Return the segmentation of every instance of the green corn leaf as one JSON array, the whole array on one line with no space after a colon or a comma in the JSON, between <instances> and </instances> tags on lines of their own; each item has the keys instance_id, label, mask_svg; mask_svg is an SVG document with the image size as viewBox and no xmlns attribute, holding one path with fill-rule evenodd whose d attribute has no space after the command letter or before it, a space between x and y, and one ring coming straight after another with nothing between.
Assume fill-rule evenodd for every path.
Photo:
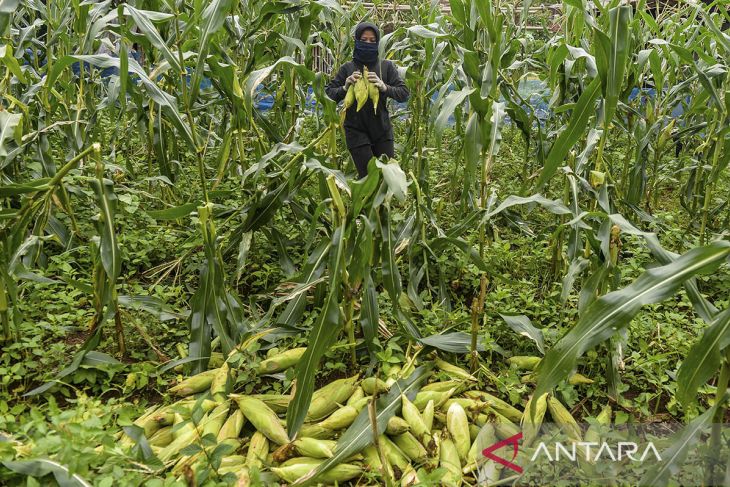
<instances>
[{"instance_id":1,"label":"green corn leaf","mask_svg":"<svg viewBox=\"0 0 730 487\"><path fill-rule=\"evenodd\" d=\"M535 327L526 315L510 315L499 313L500 316L513 331L534 341L539 351L544 354L544 340L542 330Z\"/></svg>"},{"instance_id":2,"label":"green corn leaf","mask_svg":"<svg viewBox=\"0 0 730 487\"><path fill-rule=\"evenodd\" d=\"M360 318L360 323L365 339L366 345L371 354L375 354L375 341L377 338L377 332L379 324L379 308L377 300L377 292L372 277L368 273L363 282L362 300Z\"/></svg>"},{"instance_id":3,"label":"green corn leaf","mask_svg":"<svg viewBox=\"0 0 730 487\"><path fill-rule=\"evenodd\" d=\"M89 483L76 473L72 473L68 467L50 459L39 458L39 459L12 461L4 461L0 462L4 466L11 471L16 473L33 477L43 477L51 472L60 487L92 487L92 484Z\"/></svg>"},{"instance_id":4,"label":"green corn leaf","mask_svg":"<svg viewBox=\"0 0 730 487\"><path fill-rule=\"evenodd\" d=\"M451 91L445 98L438 114L435 120L434 125L435 135L437 139L440 139L447 124L449 119L453 114L456 108L461 105L468 96L476 90L473 88L464 88L457 91Z\"/></svg>"},{"instance_id":5,"label":"green corn leaf","mask_svg":"<svg viewBox=\"0 0 730 487\"><path fill-rule=\"evenodd\" d=\"M131 16L137 26L154 48L157 48L177 74L183 70L179 63L179 58L168 48L167 43L161 36L159 32L149 18L147 12L138 10L127 3L124 7L125 12Z\"/></svg>"},{"instance_id":6,"label":"green corn leaf","mask_svg":"<svg viewBox=\"0 0 730 487\"><path fill-rule=\"evenodd\" d=\"M684 254L672 263L646 271L630 285L623 289L609 293L596 300L579 319L575 326L563 336L559 342L548 351L537 371L537 386L535 392L536 397L548 392L571 373L576 366L580 356L597 345L607 340L619 330L627 326L631 320L643 306L661 301L674 294L685 281L696 274L709 272L716 268L730 253L730 242L716 241L710 245L693 249Z\"/></svg>"},{"instance_id":7,"label":"green corn leaf","mask_svg":"<svg viewBox=\"0 0 730 487\"><path fill-rule=\"evenodd\" d=\"M188 216L191 213L197 209L197 203L185 203L185 204L178 206L161 210L149 210L145 212L154 219L159 220L174 220Z\"/></svg>"},{"instance_id":8,"label":"green corn leaf","mask_svg":"<svg viewBox=\"0 0 730 487\"><path fill-rule=\"evenodd\" d=\"M296 281L301 284L308 285L321 277L324 271L326 261L331 245L331 241L324 241L312 252L308 258L305 266ZM300 319L306 306L306 301L307 297L306 293L300 293L290 301L285 309L277 319L276 323L294 326Z\"/></svg>"},{"instance_id":9,"label":"green corn leaf","mask_svg":"<svg viewBox=\"0 0 730 487\"><path fill-rule=\"evenodd\" d=\"M609 30L608 37L610 41L610 47L605 80L604 95L606 100L604 117L605 123L612 123L619 97L623 90L623 83L631 52L631 31L630 26L632 19L633 6L619 6L609 10Z\"/></svg>"},{"instance_id":10,"label":"green corn leaf","mask_svg":"<svg viewBox=\"0 0 730 487\"><path fill-rule=\"evenodd\" d=\"M569 150L575 145L582 136L588 126L588 121L591 116L595 114L595 101L598 97L601 87L601 82L598 77L589 84L579 98L567 127L558 137L551 148L537 182L535 192L539 192L547 183L554 174L567 155Z\"/></svg>"},{"instance_id":11,"label":"green corn leaf","mask_svg":"<svg viewBox=\"0 0 730 487\"><path fill-rule=\"evenodd\" d=\"M128 70L138 76L141 82L150 98L160 105L170 120L181 133L189 147L193 150L197 150L190 127L182 118L179 112L176 98L158 87L156 82L149 78L142 67L133 59L128 59ZM62 57L54 62L52 70L46 79L46 86L52 87L64 69L76 62L84 63L85 62L102 69L107 68L115 68L120 69L120 59L104 54L97 55L70 55Z\"/></svg>"},{"instance_id":12,"label":"green corn leaf","mask_svg":"<svg viewBox=\"0 0 730 487\"><path fill-rule=\"evenodd\" d=\"M21 127L22 127L21 123L23 115L19 113L17 114L11 113L7 111L0 111L0 158L8 155L8 149L6 141L14 140L19 145L20 143Z\"/></svg>"},{"instance_id":13,"label":"green corn leaf","mask_svg":"<svg viewBox=\"0 0 730 487\"><path fill-rule=\"evenodd\" d=\"M0 37L4 36L10 25L13 13L16 11L20 2L19 0L0 0Z\"/></svg>"},{"instance_id":14,"label":"green corn leaf","mask_svg":"<svg viewBox=\"0 0 730 487\"><path fill-rule=\"evenodd\" d=\"M464 157L465 161L464 180L464 188L462 194L462 203L466 203L466 199L476 178L476 171L480 164L482 145L479 115L477 112L472 112L469 117L466 127L464 139Z\"/></svg>"},{"instance_id":15,"label":"green corn leaf","mask_svg":"<svg viewBox=\"0 0 730 487\"><path fill-rule=\"evenodd\" d=\"M711 422L717 410L725 401L718 401L715 405L693 420L686 426L671 437L671 446L660 453L661 461L659 464L651 468L642 478L638 485L650 485L660 487L667 485L671 476L676 473L689 452L699 439L701 434Z\"/></svg>"},{"instance_id":16,"label":"green corn leaf","mask_svg":"<svg viewBox=\"0 0 730 487\"><path fill-rule=\"evenodd\" d=\"M221 28L233 4L233 0L213 0L206 7L201 16L202 22L200 26L200 40L198 48L198 59L196 67L192 77L189 103L191 107L197 99L203 74L211 37Z\"/></svg>"},{"instance_id":17,"label":"green corn leaf","mask_svg":"<svg viewBox=\"0 0 730 487\"><path fill-rule=\"evenodd\" d=\"M677 398L683 405L687 406L696 399L697 390L718 372L723 356L721 352L730 344L730 309L719 314L716 318L704 332L701 338L693 345L679 369L677 377Z\"/></svg>"},{"instance_id":18,"label":"green corn leaf","mask_svg":"<svg viewBox=\"0 0 730 487\"><path fill-rule=\"evenodd\" d=\"M112 181L101 177L101 173L98 179L92 180L91 184L96 197L96 202L100 210L100 215L97 227L98 227L101 239L100 246L101 261L107 276L109 283L115 283L121 271L121 258L114 226L114 220L116 212L117 198L113 190L113 185Z\"/></svg>"},{"instance_id":19,"label":"green corn leaf","mask_svg":"<svg viewBox=\"0 0 730 487\"><path fill-rule=\"evenodd\" d=\"M400 273L396 262L395 251L395 243L391 229L390 216L389 209L384 206L381 209L381 220L380 218L382 245L381 249L382 273L382 279L383 285L388 293L392 302L396 307L399 300L402 289L402 285Z\"/></svg>"},{"instance_id":20,"label":"green corn leaf","mask_svg":"<svg viewBox=\"0 0 730 487\"><path fill-rule=\"evenodd\" d=\"M287 428L290 438L294 438L304 422L314 390L314 383L315 375L322 357L334 341L341 330L339 301L340 297L340 288L344 250L344 227L335 228L332 238L329 267L328 271L330 278L328 293L319 315L308 336L307 343L307 349L296 367L296 392L287 409Z\"/></svg>"}]
</instances>

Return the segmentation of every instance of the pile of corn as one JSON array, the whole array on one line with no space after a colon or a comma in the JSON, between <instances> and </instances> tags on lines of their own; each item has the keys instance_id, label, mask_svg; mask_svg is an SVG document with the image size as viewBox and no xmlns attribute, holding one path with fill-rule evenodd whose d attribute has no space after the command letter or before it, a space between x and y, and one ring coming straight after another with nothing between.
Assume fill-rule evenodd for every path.
<instances>
[{"instance_id":1,"label":"pile of corn","mask_svg":"<svg viewBox=\"0 0 730 487\"><path fill-rule=\"evenodd\" d=\"M314 392L305 424L294 441L289 440L283 420L290 400L289 395L267 394L240 395L230 392L234 371L224 362L221 366L186 379L171 388L170 394L184 397L171 405L151 408L134 423L143 429L153 453L176 475L182 478L202 469L211 469L210 453L222 444L229 445L227 454L216 468L218 475L232 474L239 486L249 485L254 474L266 484L295 482L332 456L337 447L337 439L352 423L373 397L386 393L399 378L407 377L415 368L415 363L385 368L383 379L371 377L360 380L358 376L336 380ZM567 409L554 397L546 395L537 399L536 415L530 417L512 405L479 389L476 379L463 369L436 358L432 381L424 384L412 400L401 394L400 415L392 416L374 443L314 479L319 484L349 482L361 484L386 484L384 475L404 486L418 484L417 469L429 471L441 466L446 472L440 484L455 486L475 483L478 474L481 482L497 482L503 474L501 466L493 462L483 463L482 450L493 443L524 432L524 443L532 442L546 412L576 441L581 440L581 430ZM305 350L298 347L266 359L258 367L259 375L280 372L296 364ZM131 446L135 443L126 436L122 441Z\"/></svg>"}]
</instances>

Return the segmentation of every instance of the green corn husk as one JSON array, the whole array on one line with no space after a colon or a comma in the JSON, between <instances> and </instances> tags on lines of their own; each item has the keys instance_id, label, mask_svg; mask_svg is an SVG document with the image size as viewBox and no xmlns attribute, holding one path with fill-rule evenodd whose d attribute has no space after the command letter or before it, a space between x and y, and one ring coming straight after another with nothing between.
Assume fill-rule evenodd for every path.
<instances>
[{"instance_id":1,"label":"green corn husk","mask_svg":"<svg viewBox=\"0 0 730 487\"><path fill-rule=\"evenodd\" d=\"M541 360L541 357L527 356L514 356L507 359L507 361L511 366L521 370L525 370L534 371Z\"/></svg>"},{"instance_id":2,"label":"green corn husk","mask_svg":"<svg viewBox=\"0 0 730 487\"><path fill-rule=\"evenodd\" d=\"M354 85L350 85L347 90L345 98L344 97L343 111L346 111L349 107L353 105L355 101L355 96Z\"/></svg>"},{"instance_id":3,"label":"green corn husk","mask_svg":"<svg viewBox=\"0 0 730 487\"><path fill-rule=\"evenodd\" d=\"M173 424L177 421L178 423L185 419L184 415L174 412L168 408L164 408L159 412L155 413L147 420L155 424L159 427L168 426Z\"/></svg>"},{"instance_id":4,"label":"green corn husk","mask_svg":"<svg viewBox=\"0 0 730 487\"><path fill-rule=\"evenodd\" d=\"M417 473L413 467L410 463L406 468L406 469L402 474L400 481L400 487L409 487L418 483L418 477Z\"/></svg>"},{"instance_id":5,"label":"green corn husk","mask_svg":"<svg viewBox=\"0 0 730 487\"><path fill-rule=\"evenodd\" d=\"M486 403L494 410L514 422L522 421L521 420L523 413L513 406L502 400L485 392L477 391L468 391L464 394L470 398L479 400Z\"/></svg>"},{"instance_id":6,"label":"green corn husk","mask_svg":"<svg viewBox=\"0 0 730 487\"><path fill-rule=\"evenodd\" d=\"M358 386L348 400L347 399L346 405L351 406L349 405L353 405L357 402L364 398L365 398L365 393L362 388Z\"/></svg>"},{"instance_id":7,"label":"green corn husk","mask_svg":"<svg viewBox=\"0 0 730 487\"><path fill-rule=\"evenodd\" d=\"M475 441L480 430L480 427L473 423L470 423L469 426L470 440L473 445L474 440Z\"/></svg>"},{"instance_id":8,"label":"green corn husk","mask_svg":"<svg viewBox=\"0 0 730 487\"><path fill-rule=\"evenodd\" d=\"M354 90L355 96L357 103L356 111L360 111L367 101L368 99L368 81L364 75L359 79L358 79L354 86Z\"/></svg>"},{"instance_id":9,"label":"green corn husk","mask_svg":"<svg viewBox=\"0 0 730 487\"><path fill-rule=\"evenodd\" d=\"M183 380L179 383L168 390L169 393L180 396L187 396L204 391L209 389L214 377L218 371L218 369L205 371Z\"/></svg>"},{"instance_id":10,"label":"green corn husk","mask_svg":"<svg viewBox=\"0 0 730 487\"><path fill-rule=\"evenodd\" d=\"M322 474L315 477L316 481L329 483L340 482L346 482L362 474L362 468L356 465L343 463L334 467ZM272 467L271 470L276 476L288 483L293 483L300 478L308 474L314 468L324 461L319 459L317 463L304 463L292 464L282 467Z\"/></svg>"},{"instance_id":11,"label":"green corn husk","mask_svg":"<svg viewBox=\"0 0 730 487\"><path fill-rule=\"evenodd\" d=\"M404 471L406 467L410 462L407 456L385 435L380 435L379 440L380 446L387 460L393 467L397 467L400 472Z\"/></svg>"},{"instance_id":12,"label":"green corn husk","mask_svg":"<svg viewBox=\"0 0 730 487\"><path fill-rule=\"evenodd\" d=\"M251 424L259 431L276 444L281 445L285 444L289 442L289 438L276 413L267 406L263 401L247 396L232 394L229 396L236 401L240 409Z\"/></svg>"},{"instance_id":13,"label":"green corn husk","mask_svg":"<svg viewBox=\"0 0 730 487\"><path fill-rule=\"evenodd\" d=\"M520 432L520 430L518 426L505 417L493 411L489 411L491 412L479 414L474 420L474 422L477 426L482 427L487 423L491 423L494 425L497 435L501 439L508 438Z\"/></svg>"},{"instance_id":14,"label":"green corn husk","mask_svg":"<svg viewBox=\"0 0 730 487\"><path fill-rule=\"evenodd\" d=\"M409 432L391 437L396 446L411 460L418 463L424 462L427 458L427 451L419 441Z\"/></svg>"},{"instance_id":15,"label":"green corn husk","mask_svg":"<svg viewBox=\"0 0 730 487\"><path fill-rule=\"evenodd\" d=\"M537 399L533 395L526 405L524 415L521 422L524 438L523 443L528 446L532 443L537 435L542 424L547 407L547 394L544 394ZM531 416L532 401L536 401L536 408L534 416Z\"/></svg>"},{"instance_id":16,"label":"green corn husk","mask_svg":"<svg viewBox=\"0 0 730 487\"><path fill-rule=\"evenodd\" d=\"M336 435L336 430L331 429L322 427L318 424L304 424L301 428L299 434L303 437L308 437L318 439L333 439Z\"/></svg>"},{"instance_id":17,"label":"green corn husk","mask_svg":"<svg viewBox=\"0 0 730 487\"><path fill-rule=\"evenodd\" d=\"M267 462L270 463L281 464L297 455L293 441L292 443L288 443L277 448L271 453L271 462Z\"/></svg>"},{"instance_id":18,"label":"green corn husk","mask_svg":"<svg viewBox=\"0 0 730 487\"><path fill-rule=\"evenodd\" d=\"M405 421L409 424L411 433L412 432L418 439L429 433L429 429L426 426L417 408L405 395L401 395L402 405L401 413Z\"/></svg>"},{"instance_id":19,"label":"green corn husk","mask_svg":"<svg viewBox=\"0 0 730 487\"><path fill-rule=\"evenodd\" d=\"M225 362L224 356L222 352L211 352L208 367L211 369L216 369L222 366Z\"/></svg>"},{"instance_id":20,"label":"green corn husk","mask_svg":"<svg viewBox=\"0 0 730 487\"><path fill-rule=\"evenodd\" d=\"M402 369L401 365L397 364L389 364L385 363L382 367L385 374L387 378L391 379L395 379L399 378Z\"/></svg>"},{"instance_id":21,"label":"green corn husk","mask_svg":"<svg viewBox=\"0 0 730 487\"><path fill-rule=\"evenodd\" d=\"M168 445L173 441L174 437L172 433L172 426L167 426L158 430L149 438L148 442L150 446L160 447L164 447Z\"/></svg>"},{"instance_id":22,"label":"green corn husk","mask_svg":"<svg viewBox=\"0 0 730 487\"><path fill-rule=\"evenodd\" d=\"M238 487L242 487L246 485L250 485L250 481L248 468L243 464L230 464L232 465L221 466L218 470L218 474L222 476L231 473L237 474L237 479L235 485Z\"/></svg>"},{"instance_id":23,"label":"green corn husk","mask_svg":"<svg viewBox=\"0 0 730 487\"><path fill-rule=\"evenodd\" d=\"M443 392L439 391L419 391L414 399L413 403L418 409L420 411L424 410L428 402L432 400L436 409L441 408L452 396L457 388L453 388L448 391Z\"/></svg>"},{"instance_id":24,"label":"green corn husk","mask_svg":"<svg viewBox=\"0 0 730 487\"><path fill-rule=\"evenodd\" d=\"M239 408L230 415L221 428L217 438L218 442L231 438L238 438L245 422L245 417L243 413Z\"/></svg>"},{"instance_id":25,"label":"green corn husk","mask_svg":"<svg viewBox=\"0 0 730 487\"><path fill-rule=\"evenodd\" d=\"M323 461L323 459L311 457L292 457L279 465L280 467L284 467L294 465L302 464L317 465Z\"/></svg>"},{"instance_id":26,"label":"green corn husk","mask_svg":"<svg viewBox=\"0 0 730 487\"><path fill-rule=\"evenodd\" d=\"M291 400L291 395L271 394L255 394L248 397L250 397L261 400L275 412L279 414L285 413Z\"/></svg>"},{"instance_id":27,"label":"green corn husk","mask_svg":"<svg viewBox=\"0 0 730 487\"><path fill-rule=\"evenodd\" d=\"M223 467L229 467L233 465L245 465L246 457L242 455L229 455L222 458L220 466Z\"/></svg>"},{"instance_id":28,"label":"green corn husk","mask_svg":"<svg viewBox=\"0 0 730 487\"><path fill-rule=\"evenodd\" d=\"M229 381L230 368L228 364L224 363L217 371L212 380L210 387L211 395L215 401L219 402L219 403L226 400Z\"/></svg>"},{"instance_id":29,"label":"green corn husk","mask_svg":"<svg viewBox=\"0 0 730 487\"><path fill-rule=\"evenodd\" d=\"M435 410L435 403L431 399L426 405L424 409L422 414L423 422L429 432L432 430L434 416Z\"/></svg>"},{"instance_id":30,"label":"green corn husk","mask_svg":"<svg viewBox=\"0 0 730 487\"><path fill-rule=\"evenodd\" d=\"M473 471L481 463L483 463L484 458L481 452L486 448L492 445L498 441L494 425L490 423L486 423L479 431L467 455L467 462L463 469L463 474L467 475Z\"/></svg>"},{"instance_id":31,"label":"green corn husk","mask_svg":"<svg viewBox=\"0 0 730 487\"><path fill-rule=\"evenodd\" d=\"M194 442L198 435L195 425L190 421L186 421L179 426L181 427L173 427L173 433L174 439L168 445L161 449L157 456L163 463L169 462L173 458L178 455L179 451L183 448ZM206 418L204 417L201 421L201 425L204 423Z\"/></svg>"},{"instance_id":32,"label":"green corn husk","mask_svg":"<svg viewBox=\"0 0 730 487\"><path fill-rule=\"evenodd\" d=\"M187 358L188 356L188 351L187 346L181 343L176 343L175 346L176 349L181 358Z\"/></svg>"},{"instance_id":33,"label":"green corn husk","mask_svg":"<svg viewBox=\"0 0 730 487\"><path fill-rule=\"evenodd\" d=\"M448 472L442 479L443 485L454 487L460 486L462 482L462 468L457 449L452 440L447 435L441 438L440 447L440 467L445 468Z\"/></svg>"},{"instance_id":34,"label":"green corn husk","mask_svg":"<svg viewBox=\"0 0 730 487\"><path fill-rule=\"evenodd\" d=\"M140 427L144 430L145 437L149 438L157 432L161 428L164 426L161 422L157 421L151 416L148 416L143 419L135 421L134 424ZM130 446L133 444L133 440L127 436L125 434L122 438L122 444L125 446Z\"/></svg>"},{"instance_id":35,"label":"green corn husk","mask_svg":"<svg viewBox=\"0 0 730 487\"><path fill-rule=\"evenodd\" d=\"M377 114L377 108L379 101L380 96L380 92L376 86L372 83L368 83L368 95L372 102L374 107L374 113Z\"/></svg>"},{"instance_id":36,"label":"green corn husk","mask_svg":"<svg viewBox=\"0 0 730 487\"><path fill-rule=\"evenodd\" d=\"M494 421L496 431L499 438L503 439L511 437L515 435L519 434L520 430L519 426L504 416L496 412L492 412L491 415Z\"/></svg>"},{"instance_id":37,"label":"green corn husk","mask_svg":"<svg viewBox=\"0 0 730 487\"><path fill-rule=\"evenodd\" d=\"M579 373L575 373L570 376L568 380L569 384L574 385L580 385L593 384L594 382L593 380Z\"/></svg>"},{"instance_id":38,"label":"green corn husk","mask_svg":"<svg viewBox=\"0 0 730 487\"><path fill-rule=\"evenodd\" d=\"M260 469L268 454L269 448L269 442L267 438L263 433L256 431L252 436L249 445L246 457L246 465L250 468L256 468Z\"/></svg>"},{"instance_id":39,"label":"green corn husk","mask_svg":"<svg viewBox=\"0 0 730 487\"><path fill-rule=\"evenodd\" d=\"M374 473L382 477L383 473L383 466L379 455L374 445L369 445L363 450L364 462L367 466L369 471ZM386 457L386 475L388 475L390 479L394 479L394 472L392 467Z\"/></svg>"},{"instance_id":40,"label":"green corn husk","mask_svg":"<svg viewBox=\"0 0 730 487\"><path fill-rule=\"evenodd\" d=\"M209 413L208 419L202 429L202 436L211 434L217 437L221 429L227 418L230 407L230 401L225 401Z\"/></svg>"},{"instance_id":41,"label":"green corn husk","mask_svg":"<svg viewBox=\"0 0 730 487\"><path fill-rule=\"evenodd\" d=\"M399 378L407 378L415 371L416 365L416 361L410 360L403 365L401 372L400 370ZM400 298L401 303L404 297L408 299L406 294L402 292Z\"/></svg>"},{"instance_id":42,"label":"green corn husk","mask_svg":"<svg viewBox=\"0 0 730 487\"><path fill-rule=\"evenodd\" d=\"M324 418L339 408L338 404L344 404L354 392L358 376L336 380L314 392L312 398L306 419L308 421L318 421Z\"/></svg>"},{"instance_id":43,"label":"green corn husk","mask_svg":"<svg viewBox=\"0 0 730 487\"><path fill-rule=\"evenodd\" d=\"M468 452L471 446L468 418L464 409L459 403L453 403L449 408L447 412L447 428L459 455L459 458L462 463L466 461Z\"/></svg>"},{"instance_id":44,"label":"green corn husk","mask_svg":"<svg viewBox=\"0 0 730 487\"><path fill-rule=\"evenodd\" d=\"M297 364L306 350L306 346L297 348L291 349L267 359L263 360L259 365L257 369L257 374L271 374L283 371Z\"/></svg>"},{"instance_id":45,"label":"green corn husk","mask_svg":"<svg viewBox=\"0 0 730 487\"><path fill-rule=\"evenodd\" d=\"M547 406L553 420L561 427L568 437L576 441L582 441L582 433L580 427L568 410L558 399L551 395L548 397Z\"/></svg>"},{"instance_id":46,"label":"green corn husk","mask_svg":"<svg viewBox=\"0 0 730 487\"><path fill-rule=\"evenodd\" d=\"M327 418L316 424L321 427L332 430L340 430L349 427L355 420L359 414L359 410L352 406L344 406L333 413Z\"/></svg>"},{"instance_id":47,"label":"green corn husk","mask_svg":"<svg viewBox=\"0 0 730 487\"><path fill-rule=\"evenodd\" d=\"M429 459L426 464L428 468L433 469L437 468L439 464L440 460L440 455L441 431L433 431L426 446L427 451Z\"/></svg>"},{"instance_id":48,"label":"green corn husk","mask_svg":"<svg viewBox=\"0 0 730 487\"><path fill-rule=\"evenodd\" d=\"M388 421L386 426L385 433L391 436L398 435L410 431L410 427L407 421L397 416L392 416Z\"/></svg>"},{"instance_id":49,"label":"green corn husk","mask_svg":"<svg viewBox=\"0 0 730 487\"><path fill-rule=\"evenodd\" d=\"M160 405L154 405L146 409L146 410L133 424L143 429L146 437L149 438L158 430L162 427L160 424L153 419L153 415L160 409ZM125 435L120 435L121 438L124 445L133 445L133 440Z\"/></svg>"},{"instance_id":50,"label":"green corn husk","mask_svg":"<svg viewBox=\"0 0 730 487\"><path fill-rule=\"evenodd\" d=\"M460 367L456 366L437 357L434 360L435 366L454 379L462 379L472 381L476 381L476 378L464 369Z\"/></svg>"},{"instance_id":51,"label":"green corn husk","mask_svg":"<svg viewBox=\"0 0 730 487\"><path fill-rule=\"evenodd\" d=\"M459 404L464 410L475 414L479 414L484 411L489 407L488 404L474 399L468 398L451 398L443 404L443 409L448 410L452 404Z\"/></svg>"},{"instance_id":52,"label":"green corn husk","mask_svg":"<svg viewBox=\"0 0 730 487\"><path fill-rule=\"evenodd\" d=\"M360 386L363 390L365 394L369 395L373 395L377 392L379 394L387 392L389 390L389 386L383 381L377 378L373 377L369 377L362 380Z\"/></svg>"},{"instance_id":53,"label":"green corn husk","mask_svg":"<svg viewBox=\"0 0 730 487\"><path fill-rule=\"evenodd\" d=\"M446 392L453 389L457 389L463 385L465 381L458 379L453 379L451 380L435 382L428 384L420 389L420 391L425 391Z\"/></svg>"},{"instance_id":54,"label":"green corn husk","mask_svg":"<svg viewBox=\"0 0 730 487\"><path fill-rule=\"evenodd\" d=\"M293 443L294 447L299 454L306 457L319 458L330 458L333 456L333 452L337 444L337 441L327 440L320 440L312 438L298 438Z\"/></svg>"},{"instance_id":55,"label":"green corn husk","mask_svg":"<svg viewBox=\"0 0 730 487\"><path fill-rule=\"evenodd\" d=\"M180 400L166 407L161 411L179 413L184 419L189 419L192 414L194 408L199 407L203 412L207 413L219 405L218 402L208 399L200 401L194 397L184 399Z\"/></svg>"},{"instance_id":56,"label":"green corn husk","mask_svg":"<svg viewBox=\"0 0 730 487\"><path fill-rule=\"evenodd\" d=\"M173 426L173 437L176 439L183 434L184 434L184 430L177 426L187 422L188 420L181 415L177 413L173 413L173 420L171 423Z\"/></svg>"}]
</instances>

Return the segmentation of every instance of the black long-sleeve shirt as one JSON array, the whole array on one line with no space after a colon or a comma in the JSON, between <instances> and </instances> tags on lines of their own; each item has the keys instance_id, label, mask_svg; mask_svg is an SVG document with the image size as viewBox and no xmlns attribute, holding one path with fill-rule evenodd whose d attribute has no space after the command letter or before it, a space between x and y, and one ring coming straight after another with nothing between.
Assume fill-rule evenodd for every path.
<instances>
[{"instance_id":1,"label":"black long-sleeve shirt","mask_svg":"<svg viewBox=\"0 0 730 487\"><path fill-rule=\"evenodd\" d=\"M409 97L410 93L403 80L399 76L397 68L394 63L388 60L377 61L373 66L368 66L368 71L374 71L387 86L385 91L381 92L376 115L372 101L368 101L358 113L355 103L348 109L344 123L347 147L352 148L373 144L380 141L393 140L393 131L386 102L387 98L392 98L398 102L405 102ZM340 67L337 73L327 86L325 90L327 95L336 102L342 101L347 93L344 87L346 79L357 69L364 75L363 66L357 64L353 61L349 61Z\"/></svg>"}]
</instances>

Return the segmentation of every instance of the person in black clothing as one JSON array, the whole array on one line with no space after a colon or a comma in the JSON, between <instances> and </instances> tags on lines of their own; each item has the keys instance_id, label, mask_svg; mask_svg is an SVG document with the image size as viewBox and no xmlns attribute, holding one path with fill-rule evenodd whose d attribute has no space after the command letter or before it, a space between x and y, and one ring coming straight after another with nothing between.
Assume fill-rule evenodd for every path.
<instances>
[{"instance_id":1,"label":"person in black clothing","mask_svg":"<svg viewBox=\"0 0 730 487\"><path fill-rule=\"evenodd\" d=\"M378 59L378 45L380 38L380 31L373 23L363 22L356 27L354 38L355 42L353 60L343 64L326 88L327 95L336 102L343 100L350 85L354 85L363 75L364 67L368 68L368 79L381 93L376 111L371 99L357 112L355 103L347 110L344 125L347 145L361 179L367 175L367 166L373 156L378 157L382 155L394 157L393 131L386 103L387 98L392 98L398 102L405 102L409 96L409 90L399 75L396 66L391 61Z\"/></svg>"}]
</instances>

